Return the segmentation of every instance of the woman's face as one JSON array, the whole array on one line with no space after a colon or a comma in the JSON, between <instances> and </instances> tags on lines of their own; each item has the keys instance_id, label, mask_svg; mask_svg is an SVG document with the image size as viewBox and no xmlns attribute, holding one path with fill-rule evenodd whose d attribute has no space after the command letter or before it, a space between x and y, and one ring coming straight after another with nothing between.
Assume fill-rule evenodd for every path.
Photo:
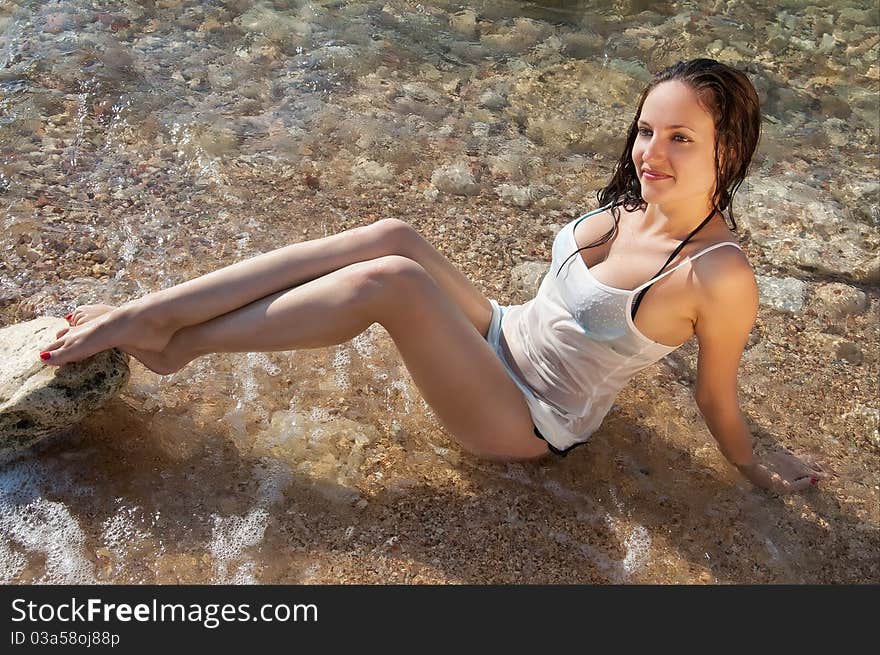
<instances>
[{"instance_id":1,"label":"woman's face","mask_svg":"<svg viewBox=\"0 0 880 655\"><path fill-rule=\"evenodd\" d=\"M651 91L644 102L638 122L638 133L632 149L632 156L641 186L642 197L647 203L667 205L684 205L696 204L710 208L715 185L715 168L714 153L715 133L713 117L700 105L696 93L686 84L674 80L661 83Z\"/></svg>"}]
</instances>

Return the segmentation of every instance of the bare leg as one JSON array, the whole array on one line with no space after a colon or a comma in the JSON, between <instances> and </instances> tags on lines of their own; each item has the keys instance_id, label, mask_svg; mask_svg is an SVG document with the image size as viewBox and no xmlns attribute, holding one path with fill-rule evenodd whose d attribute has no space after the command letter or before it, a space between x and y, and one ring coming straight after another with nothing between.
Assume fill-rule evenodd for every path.
<instances>
[{"instance_id":1,"label":"bare leg","mask_svg":"<svg viewBox=\"0 0 880 655\"><path fill-rule=\"evenodd\" d=\"M148 294L67 332L62 338L44 348L51 355L46 364L57 365L80 360L113 346L124 350L159 351L165 347L175 331L183 327L204 322L280 290L293 287L303 282L356 261L378 257L395 250L396 245L388 238L395 230L364 226L324 238L290 245L237 263L169 288Z\"/></svg>"},{"instance_id":2,"label":"bare leg","mask_svg":"<svg viewBox=\"0 0 880 655\"><path fill-rule=\"evenodd\" d=\"M405 257L390 256L348 266L292 289L279 292L207 322L179 330L162 353L149 355L146 364L162 372L177 370L196 357L211 352L279 351L321 347L346 342L377 321L388 330L416 384L445 427L470 452L495 459L520 459L546 455L546 444L533 435L530 413L522 395L508 375L493 351L459 308L420 265Z\"/></svg>"},{"instance_id":3,"label":"bare leg","mask_svg":"<svg viewBox=\"0 0 880 655\"><path fill-rule=\"evenodd\" d=\"M42 349L51 354L47 364L58 365L83 359L97 352L115 346L131 352L162 351L176 330L204 322L277 292L291 288L351 264L393 254L404 255L419 262L454 300L483 335L488 327L489 303L465 277L407 224L395 219L384 220L325 238L291 245L218 270L168 289L155 292L110 311L74 312L74 328L62 330L55 342Z\"/></svg>"}]
</instances>

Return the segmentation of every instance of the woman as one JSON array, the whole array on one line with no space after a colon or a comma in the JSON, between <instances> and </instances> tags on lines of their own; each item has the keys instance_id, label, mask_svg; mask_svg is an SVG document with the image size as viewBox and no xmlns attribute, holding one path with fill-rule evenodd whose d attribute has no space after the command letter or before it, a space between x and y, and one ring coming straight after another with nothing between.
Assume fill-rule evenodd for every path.
<instances>
[{"instance_id":1,"label":"woman","mask_svg":"<svg viewBox=\"0 0 880 655\"><path fill-rule=\"evenodd\" d=\"M503 307L483 294L405 222L387 219L335 235L278 249L114 308L102 305L82 306L67 317L71 325L39 355L49 365L63 365L111 347L122 348L158 374L172 373L200 355L216 352L274 351L321 347L346 342L377 322L389 332L418 388L449 432L471 453L499 460L532 458L566 451L581 443L598 427L619 390L635 373L695 336L700 344L696 401L724 456L755 484L779 492L801 491L825 476L788 453L777 453L763 463L756 460L737 398L737 368L758 308L755 276L721 214L726 208L733 223L731 201L750 164L760 133L759 100L746 75L712 60L698 59L659 72L643 93L620 160L610 184L598 194L602 208L567 224L554 239L552 266L534 300L519 306Z\"/></svg>"}]
</instances>

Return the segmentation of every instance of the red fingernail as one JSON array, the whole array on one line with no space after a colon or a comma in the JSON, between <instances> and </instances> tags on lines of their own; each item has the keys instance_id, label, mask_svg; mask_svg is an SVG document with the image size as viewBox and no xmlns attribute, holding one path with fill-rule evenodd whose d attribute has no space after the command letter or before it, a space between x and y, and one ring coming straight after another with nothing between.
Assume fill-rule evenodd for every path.
<instances>
[{"instance_id":1,"label":"red fingernail","mask_svg":"<svg viewBox=\"0 0 880 655\"><path fill-rule=\"evenodd\" d=\"M40 357L42 360L46 360L50 358L51 356L52 355L48 352L42 352L40 353Z\"/></svg>"},{"instance_id":2,"label":"red fingernail","mask_svg":"<svg viewBox=\"0 0 880 655\"><path fill-rule=\"evenodd\" d=\"M67 315L66 314L65 319L69 321L72 317L72 313L71 313Z\"/></svg>"}]
</instances>

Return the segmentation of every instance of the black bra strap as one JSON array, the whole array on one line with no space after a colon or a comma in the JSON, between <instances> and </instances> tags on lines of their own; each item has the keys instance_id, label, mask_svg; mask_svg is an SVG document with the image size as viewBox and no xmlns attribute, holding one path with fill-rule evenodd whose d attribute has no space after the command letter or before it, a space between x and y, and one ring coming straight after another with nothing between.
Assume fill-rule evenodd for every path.
<instances>
[{"instance_id":1,"label":"black bra strap","mask_svg":"<svg viewBox=\"0 0 880 655\"><path fill-rule=\"evenodd\" d=\"M651 278L652 280L662 273L663 271L682 249L685 245L698 231L704 227L715 214L715 209L713 208L709 215L678 245L658 272ZM639 292L633 304L632 313L632 319L635 320L636 312L644 295L651 286L650 284Z\"/></svg>"}]
</instances>

